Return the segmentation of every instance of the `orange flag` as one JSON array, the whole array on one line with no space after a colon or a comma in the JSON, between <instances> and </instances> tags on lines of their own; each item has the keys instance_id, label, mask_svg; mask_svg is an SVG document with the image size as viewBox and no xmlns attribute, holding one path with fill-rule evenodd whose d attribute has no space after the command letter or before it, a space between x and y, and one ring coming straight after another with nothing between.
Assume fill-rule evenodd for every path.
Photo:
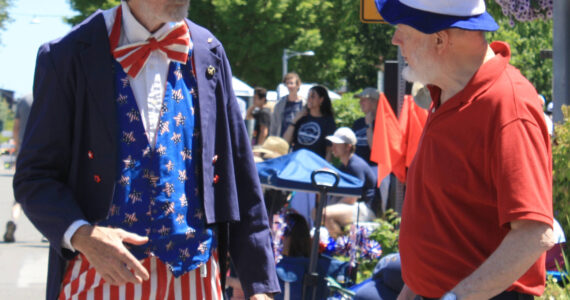
<instances>
[{"instance_id":1,"label":"orange flag","mask_svg":"<svg viewBox=\"0 0 570 300\"><path fill-rule=\"evenodd\" d=\"M409 167L414 157L417 150L423 129L427 120L428 111L416 105L411 95L405 95L401 114L399 119L402 132L403 132L402 151L405 155L405 168Z\"/></svg>"},{"instance_id":2,"label":"orange flag","mask_svg":"<svg viewBox=\"0 0 570 300\"><path fill-rule=\"evenodd\" d=\"M402 173L399 167L396 171L393 167L403 163L405 158L401 149L402 139L402 132L397 119L384 93L380 93L376 115L373 139L373 144L371 150L370 160L378 163L378 184L386 176L392 172L397 176L399 180L405 180L405 173Z\"/></svg>"}]
</instances>

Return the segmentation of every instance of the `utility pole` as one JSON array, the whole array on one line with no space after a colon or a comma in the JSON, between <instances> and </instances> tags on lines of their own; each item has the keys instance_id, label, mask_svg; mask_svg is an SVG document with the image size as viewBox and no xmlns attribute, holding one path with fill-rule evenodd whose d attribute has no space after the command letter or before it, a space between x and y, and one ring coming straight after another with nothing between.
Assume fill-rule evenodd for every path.
<instances>
[{"instance_id":1,"label":"utility pole","mask_svg":"<svg viewBox=\"0 0 570 300\"><path fill-rule=\"evenodd\" d=\"M555 123L562 123L564 119L561 109L561 105L570 105L570 86L569 82L570 76L570 15L570 1L566 0L555 0L553 10L553 93L553 99L554 103L553 112L553 119Z\"/></svg>"}]
</instances>

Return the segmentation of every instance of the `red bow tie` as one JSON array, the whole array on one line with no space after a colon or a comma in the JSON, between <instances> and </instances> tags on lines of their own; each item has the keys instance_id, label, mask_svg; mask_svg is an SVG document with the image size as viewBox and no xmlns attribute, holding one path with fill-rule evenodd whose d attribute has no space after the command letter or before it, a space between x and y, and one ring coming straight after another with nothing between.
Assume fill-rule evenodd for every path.
<instances>
[{"instance_id":1,"label":"red bow tie","mask_svg":"<svg viewBox=\"0 0 570 300\"><path fill-rule=\"evenodd\" d=\"M169 59L185 64L188 58L188 53L190 49L190 44L188 26L184 23L179 23L172 28L161 37L157 39L151 36L147 41L135 43L117 48L113 50L113 55L121 65L126 73L132 77L135 78L146 63L151 53L156 50L162 51L167 55Z\"/></svg>"}]
</instances>

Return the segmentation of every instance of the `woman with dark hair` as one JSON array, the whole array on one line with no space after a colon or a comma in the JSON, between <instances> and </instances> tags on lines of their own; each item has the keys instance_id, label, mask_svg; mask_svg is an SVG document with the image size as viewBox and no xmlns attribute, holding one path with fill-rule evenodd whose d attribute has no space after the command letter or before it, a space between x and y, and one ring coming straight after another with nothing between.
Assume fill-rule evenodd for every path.
<instances>
[{"instance_id":1,"label":"woman with dark hair","mask_svg":"<svg viewBox=\"0 0 570 300\"><path fill-rule=\"evenodd\" d=\"M325 87L318 85L312 87L309 91L307 104L295 117L284 133L283 138L291 144L293 151L304 148L312 151L329 161L331 160L331 147L327 145L326 136L333 134L336 129L334 118L334 114L331 100Z\"/></svg>"},{"instance_id":2,"label":"woman with dark hair","mask_svg":"<svg viewBox=\"0 0 570 300\"><path fill-rule=\"evenodd\" d=\"M308 225L305 219L302 215L295 213L288 213L285 217L285 222L286 226L283 233L283 248L282 252L283 256L294 257L309 257L310 255L311 239Z\"/></svg>"}]
</instances>

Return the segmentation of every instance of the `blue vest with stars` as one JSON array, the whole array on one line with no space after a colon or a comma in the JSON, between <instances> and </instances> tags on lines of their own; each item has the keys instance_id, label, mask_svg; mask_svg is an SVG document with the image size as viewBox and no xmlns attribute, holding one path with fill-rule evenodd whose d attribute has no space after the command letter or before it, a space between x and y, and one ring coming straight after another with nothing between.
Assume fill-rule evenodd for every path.
<instances>
[{"instance_id":1,"label":"blue vest with stars","mask_svg":"<svg viewBox=\"0 0 570 300\"><path fill-rule=\"evenodd\" d=\"M118 177L112 206L106 220L100 224L123 229L149 238L149 242L141 246L127 245L137 259L142 259L150 255L155 255L170 267L175 277L198 267L209 259L214 240L212 229L206 229L197 181L198 165L200 155L196 154L197 159L193 159L195 153L200 151L199 138L199 119L194 117L194 109L197 100L196 81L192 73L191 58L185 66L171 61L156 137L156 144L154 148L150 146L128 78L119 63L115 61L116 79L116 102L119 122Z\"/></svg>"}]
</instances>

